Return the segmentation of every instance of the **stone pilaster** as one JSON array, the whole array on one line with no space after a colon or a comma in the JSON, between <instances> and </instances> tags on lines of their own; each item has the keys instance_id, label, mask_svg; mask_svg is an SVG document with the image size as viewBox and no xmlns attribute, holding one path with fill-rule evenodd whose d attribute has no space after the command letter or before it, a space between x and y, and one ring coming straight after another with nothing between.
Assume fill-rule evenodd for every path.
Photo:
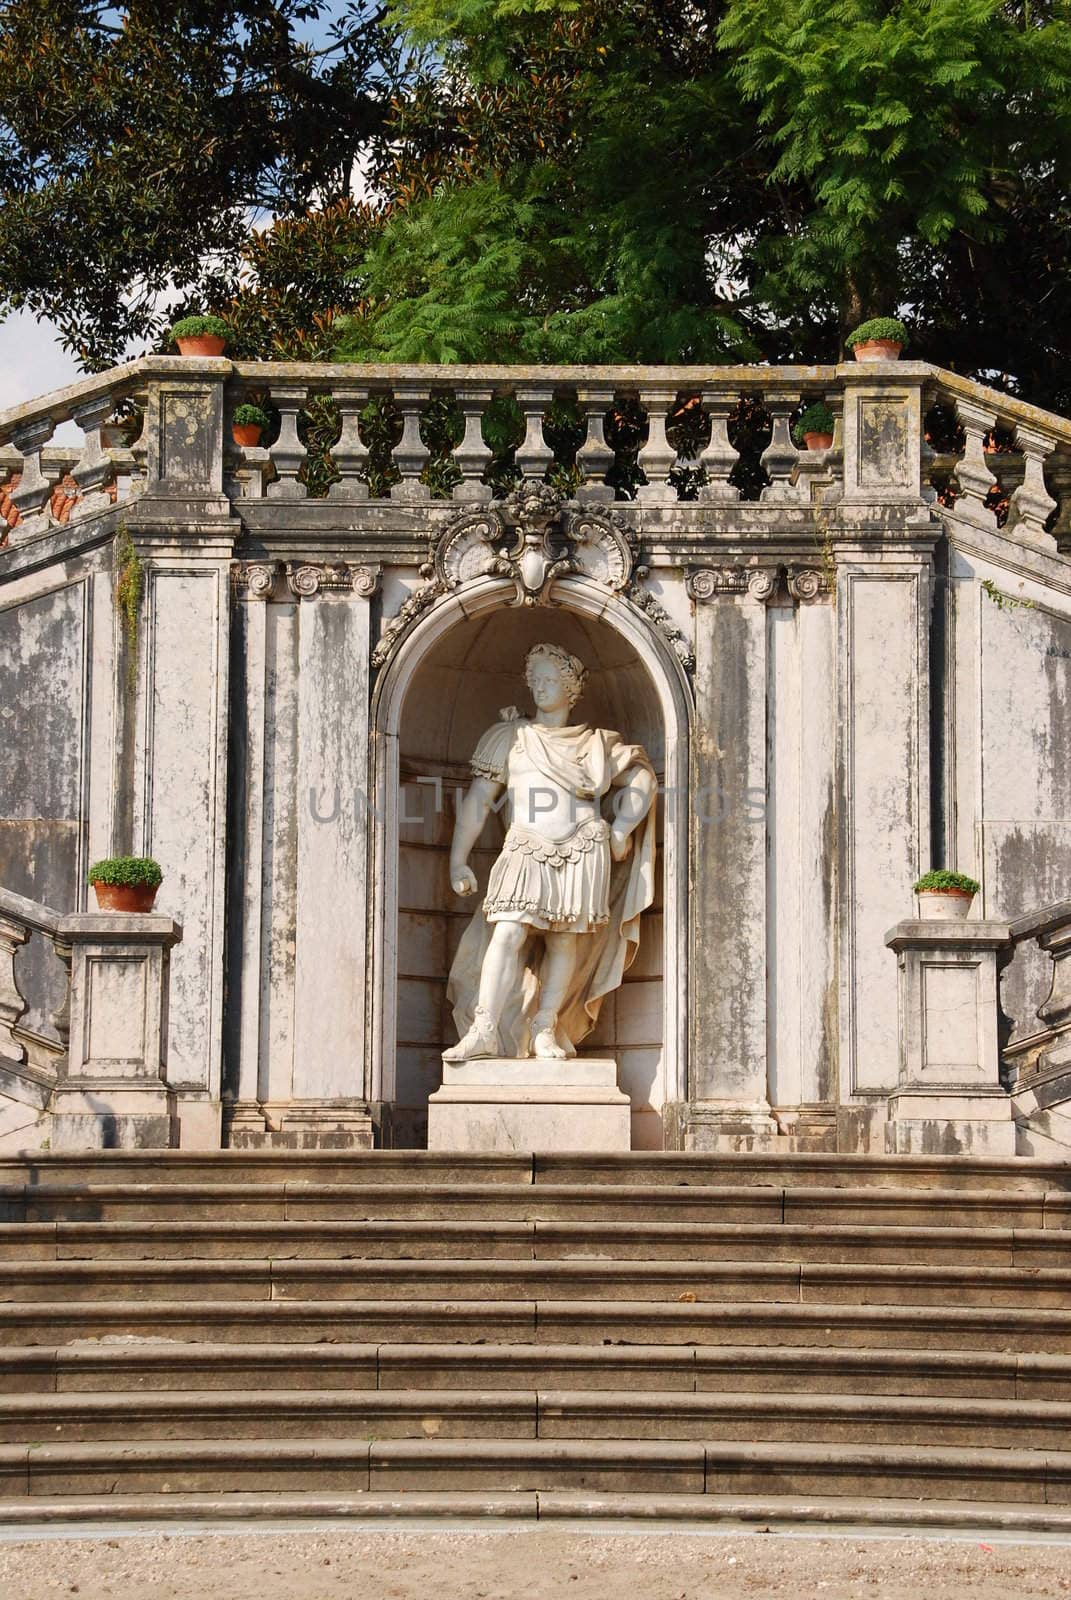
<instances>
[{"instance_id":1,"label":"stone pilaster","mask_svg":"<svg viewBox=\"0 0 1071 1600\"><path fill-rule=\"evenodd\" d=\"M695 603L696 691L697 709L691 779L696 947L692 954L692 970L701 976L692 991L692 1066L685 1142L698 1149L751 1149L767 1144L777 1134L768 1099L766 1059L766 714L768 639L767 604L777 590L777 569L739 565L693 571L687 587Z\"/></svg>"}]
</instances>

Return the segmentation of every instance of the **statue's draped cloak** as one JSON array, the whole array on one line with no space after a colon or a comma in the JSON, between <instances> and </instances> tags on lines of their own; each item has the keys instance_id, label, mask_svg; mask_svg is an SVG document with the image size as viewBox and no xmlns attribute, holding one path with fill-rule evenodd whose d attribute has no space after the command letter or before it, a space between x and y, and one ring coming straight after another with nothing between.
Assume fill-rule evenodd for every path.
<instances>
[{"instance_id":1,"label":"statue's draped cloak","mask_svg":"<svg viewBox=\"0 0 1071 1600\"><path fill-rule=\"evenodd\" d=\"M595 1025L604 996L616 990L638 951L641 915L654 900L656 819L654 802L631 836L632 849L623 862L612 864L608 921L591 933L578 935L576 970L558 1020L559 1035L575 1048ZM643 747L625 743L617 732L583 725L555 729L504 713L504 718L480 739L471 763L474 774L507 784L509 755L519 739L530 764L551 782L581 798L603 799L635 769L655 775ZM493 931L480 904L465 931L452 964L446 993L460 1037L472 1024L483 960ZM498 1027L503 1055L525 1056L529 1046L530 1021L538 998L538 963L542 956L542 939L535 933L525 947L522 992L509 1000Z\"/></svg>"}]
</instances>

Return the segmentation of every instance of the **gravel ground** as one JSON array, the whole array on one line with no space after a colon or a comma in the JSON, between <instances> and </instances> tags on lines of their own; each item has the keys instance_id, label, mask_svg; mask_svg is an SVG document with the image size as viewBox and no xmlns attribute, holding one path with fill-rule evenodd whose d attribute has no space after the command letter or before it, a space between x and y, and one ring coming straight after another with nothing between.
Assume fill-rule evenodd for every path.
<instances>
[{"instance_id":1,"label":"gravel ground","mask_svg":"<svg viewBox=\"0 0 1071 1600\"><path fill-rule=\"evenodd\" d=\"M0 1594L7 1600L48 1600L75 1594L82 1600L516 1600L520 1596L549 1600L738 1600L742 1597L791 1596L795 1600L847 1600L878 1595L888 1600L1018 1600L1071 1595L1071 1545L921 1539L808 1538L736 1532L717 1536L533 1532L356 1533L330 1531L246 1534L156 1534L112 1538L42 1539L0 1544Z\"/></svg>"}]
</instances>

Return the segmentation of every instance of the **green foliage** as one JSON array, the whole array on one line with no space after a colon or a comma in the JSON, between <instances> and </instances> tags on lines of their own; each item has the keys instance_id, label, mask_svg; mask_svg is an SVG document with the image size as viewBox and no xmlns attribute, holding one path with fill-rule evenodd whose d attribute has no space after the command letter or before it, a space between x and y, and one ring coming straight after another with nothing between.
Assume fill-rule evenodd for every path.
<instances>
[{"instance_id":1,"label":"green foliage","mask_svg":"<svg viewBox=\"0 0 1071 1600\"><path fill-rule=\"evenodd\" d=\"M837 361L847 329L887 311L910 312L914 352L1059 410L1071 404L1071 0L547 0L395 0L385 28L361 0L172 0L164 7L139 0L117 13L98 0L11 0L0 12L0 310L22 303L56 318L86 364L105 365L130 339L158 333L160 291L225 312L236 358L612 362ZM369 200L349 198L355 156L368 156ZM300 41L330 19L336 30L322 53ZM271 211L273 226L251 231L249 215ZM327 414L318 424L328 471ZM441 452L429 473L450 476Z\"/></svg>"},{"instance_id":2,"label":"green foliage","mask_svg":"<svg viewBox=\"0 0 1071 1600\"><path fill-rule=\"evenodd\" d=\"M379 125L407 69L372 0L82 0L8 0L0 9L0 316L22 305L57 322L67 347L90 369L121 360L130 341L158 339L169 319L160 298L220 307L236 291L238 262L254 216L292 216L348 195L353 163Z\"/></svg>"},{"instance_id":3,"label":"green foliage","mask_svg":"<svg viewBox=\"0 0 1071 1600\"><path fill-rule=\"evenodd\" d=\"M120 523L116 533L115 558L115 589L116 601L122 621L125 641L127 684L131 691L136 683L138 664L139 619L143 585L143 567L125 523Z\"/></svg>"},{"instance_id":4,"label":"green foliage","mask_svg":"<svg viewBox=\"0 0 1071 1600\"><path fill-rule=\"evenodd\" d=\"M832 434L835 426L834 413L824 401L810 403L802 413L793 430L795 436L801 440L807 433Z\"/></svg>"},{"instance_id":5,"label":"green foliage","mask_svg":"<svg viewBox=\"0 0 1071 1600\"><path fill-rule=\"evenodd\" d=\"M859 343L882 340L898 343L902 348L908 344L908 331L904 322L897 318L885 317L876 317L865 321L848 334L845 340L846 347L853 349Z\"/></svg>"},{"instance_id":6,"label":"green foliage","mask_svg":"<svg viewBox=\"0 0 1071 1600\"><path fill-rule=\"evenodd\" d=\"M248 402L243 402L234 409L232 420L234 425L256 427L263 431L267 430L270 424L270 419L267 412L259 405Z\"/></svg>"},{"instance_id":7,"label":"green foliage","mask_svg":"<svg viewBox=\"0 0 1071 1600\"><path fill-rule=\"evenodd\" d=\"M91 884L99 883L125 887L159 887L163 877L162 869L153 858L122 856L102 860L90 866L86 880Z\"/></svg>"},{"instance_id":8,"label":"green foliage","mask_svg":"<svg viewBox=\"0 0 1071 1600\"><path fill-rule=\"evenodd\" d=\"M973 895L979 893L980 885L974 878L958 872L941 869L929 871L917 880L913 887L916 892L927 892L957 890Z\"/></svg>"},{"instance_id":9,"label":"green foliage","mask_svg":"<svg viewBox=\"0 0 1071 1600\"><path fill-rule=\"evenodd\" d=\"M999 588L995 581L990 578L982 579L980 585L989 600L996 606L999 611L1007 612L1019 609L1036 609L1036 601L1020 596L1014 596Z\"/></svg>"},{"instance_id":10,"label":"green foliage","mask_svg":"<svg viewBox=\"0 0 1071 1600\"><path fill-rule=\"evenodd\" d=\"M464 347L473 310L478 332L515 359L644 360L837 360L847 329L888 309L909 308L917 354L1058 407L1071 404L1071 384L1059 353L1071 337L1071 34L1067 0L836 0L534 0L395 0L394 17L443 54L444 70L398 102L377 175L387 199L384 252L403 269L398 285L389 284L385 262L372 251L355 350L435 354Z\"/></svg>"},{"instance_id":11,"label":"green foliage","mask_svg":"<svg viewBox=\"0 0 1071 1600\"><path fill-rule=\"evenodd\" d=\"M228 323L218 316L210 314L193 314L182 318L171 325L168 337L173 341L183 338L201 336L215 336L227 340L231 334Z\"/></svg>"}]
</instances>

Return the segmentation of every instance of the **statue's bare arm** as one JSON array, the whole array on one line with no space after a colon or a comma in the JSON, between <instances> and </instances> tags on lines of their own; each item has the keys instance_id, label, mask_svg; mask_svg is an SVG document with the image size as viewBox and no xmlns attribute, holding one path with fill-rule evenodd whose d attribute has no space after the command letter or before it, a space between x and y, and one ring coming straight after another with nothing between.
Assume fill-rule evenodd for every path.
<instances>
[{"instance_id":1,"label":"statue's bare arm","mask_svg":"<svg viewBox=\"0 0 1071 1600\"><path fill-rule=\"evenodd\" d=\"M468 864L468 858L482 830L488 814L505 786L501 783L484 777L476 777L469 788L459 810L454 830L450 856L450 881L455 893L465 897L477 890L477 877Z\"/></svg>"},{"instance_id":2,"label":"statue's bare arm","mask_svg":"<svg viewBox=\"0 0 1071 1600\"><path fill-rule=\"evenodd\" d=\"M653 773L646 767L637 765L628 769L615 782L614 787L628 792L626 799L615 806L615 813L610 832L610 848L613 859L618 862L627 856L631 847L630 836L648 812L657 792L657 781Z\"/></svg>"}]
</instances>

